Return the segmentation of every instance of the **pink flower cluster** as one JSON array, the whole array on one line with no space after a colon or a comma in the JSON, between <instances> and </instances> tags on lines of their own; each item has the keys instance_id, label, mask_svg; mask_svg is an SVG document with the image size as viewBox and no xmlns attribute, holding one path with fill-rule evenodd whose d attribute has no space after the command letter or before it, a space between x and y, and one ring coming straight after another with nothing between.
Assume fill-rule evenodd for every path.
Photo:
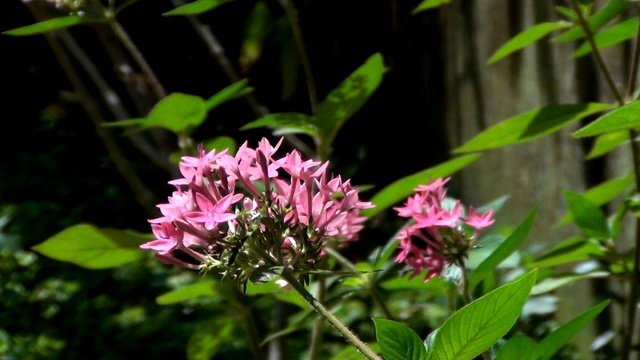
<instances>
[{"instance_id":1,"label":"pink flower cluster","mask_svg":"<svg viewBox=\"0 0 640 360\"><path fill-rule=\"evenodd\" d=\"M322 254L322 246L330 239L341 241L356 240L365 218L360 215L360 210L374 205L359 200L358 191L352 187L349 180L343 181L340 176L334 177L327 174L328 163L302 159L300 153L294 150L281 157L275 157L276 152L282 143L282 138L274 147L263 137L256 149L249 148L246 141L232 157L227 150L206 152L200 147L200 157L183 157L179 167L183 178L168 182L176 188L166 203L157 205L163 216L149 220L155 239L140 246L155 251L158 259L164 262L194 269L216 269L226 276L245 282L254 270L261 266L289 266L298 269L313 269L315 263Z\"/></svg>"},{"instance_id":2,"label":"pink flower cluster","mask_svg":"<svg viewBox=\"0 0 640 360\"><path fill-rule=\"evenodd\" d=\"M474 245L480 230L493 224L492 209L481 215L477 214L474 208L470 207L468 216L463 218L461 202L457 200L450 210L442 206L446 195L444 186L451 178L441 178L429 184L418 186L415 190L415 194L408 198L403 206L394 208L401 217L412 218L410 225L402 229L398 239L400 252L394 260L399 263L404 263L413 269L412 278L420 274L423 270L428 269L425 282L436 276L440 276L447 265L461 262L467 255L468 249ZM464 225L471 228L473 232L469 237Z\"/></svg>"}]
</instances>

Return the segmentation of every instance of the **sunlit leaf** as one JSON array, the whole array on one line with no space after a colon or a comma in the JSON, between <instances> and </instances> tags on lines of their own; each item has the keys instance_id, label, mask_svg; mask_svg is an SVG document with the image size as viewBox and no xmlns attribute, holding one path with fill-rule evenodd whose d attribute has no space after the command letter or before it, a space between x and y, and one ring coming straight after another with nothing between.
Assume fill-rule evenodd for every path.
<instances>
[{"instance_id":1,"label":"sunlit leaf","mask_svg":"<svg viewBox=\"0 0 640 360\"><path fill-rule=\"evenodd\" d=\"M572 26L572 24L564 21L558 22L550 22L540 23L532 26L523 31L512 38L499 48L486 63L490 64L494 63L509 55L514 52L524 48L529 45L546 36L550 33L554 31Z\"/></svg>"},{"instance_id":2,"label":"sunlit leaf","mask_svg":"<svg viewBox=\"0 0 640 360\"><path fill-rule=\"evenodd\" d=\"M80 224L68 228L39 244L32 247L34 251L53 259L72 263L88 269L102 269L120 266L140 259L144 252L139 247L139 245L152 239L152 236L131 231L112 229L101 229L89 224Z\"/></svg>"},{"instance_id":3,"label":"sunlit leaf","mask_svg":"<svg viewBox=\"0 0 640 360\"><path fill-rule=\"evenodd\" d=\"M483 261L482 261L472 273L469 279L469 289L472 289L479 283L503 261L519 248L526 238L534 222L539 206L537 205L529 214L509 237L493 252Z\"/></svg>"},{"instance_id":4,"label":"sunlit leaf","mask_svg":"<svg viewBox=\"0 0 640 360\"><path fill-rule=\"evenodd\" d=\"M364 209L361 215L371 217L381 212L412 194L417 186L421 184L425 184L432 180L439 178L448 176L458 171L467 166L479 158L481 154L471 154L452 159L444 163L400 179L389 185L373 196L370 201L374 203L375 207L371 209Z\"/></svg>"},{"instance_id":5,"label":"sunlit leaf","mask_svg":"<svg viewBox=\"0 0 640 360\"><path fill-rule=\"evenodd\" d=\"M578 138L598 135L606 133L635 129L640 127L640 101L635 101L611 111L603 115L589 124L583 127L574 133L574 136Z\"/></svg>"},{"instance_id":6,"label":"sunlit leaf","mask_svg":"<svg viewBox=\"0 0 640 360\"><path fill-rule=\"evenodd\" d=\"M485 130L457 149L453 153L462 153L486 150L510 145L523 143L551 134L576 121L593 114L614 108L614 105L597 103L584 103L586 104L556 105L552 105L525 113L503 121Z\"/></svg>"},{"instance_id":7,"label":"sunlit leaf","mask_svg":"<svg viewBox=\"0 0 640 360\"><path fill-rule=\"evenodd\" d=\"M380 284L383 289L391 291L404 290L411 290L422 291L434 295L446 295L451 286L447 281L440 277L435 277L424 283L425 276L429 272L426 270L411 279L410 273L406 274L401 277L395 277L385 281Z\"/></svg>"},{"instance_id":8,"label":"sunlit leaf","mask_svg":"<svg viewBox=\"0 0 640 360\"><path fill-rule=\"evenodd\" d=\"M635 37L637 33L639 21L639 17L634 17L602 31L596 34L594 38L597 48L602 49L612 46ZM592 49L588 42L584 42L573 54L573 58L577 58L591 53Z\"/></svg>"},{"instance_id":9,"label":"sunlit leaf","mask_svg":"<svg viewBox=\"0 0 640 360\"><path fill-rule=\"evenodd\" d=\"M610 300L605 300L567 323L561 326L548 335L540 342L538 347L541 355L541 360L548 360L569 341L577 334L594 320L596 316L606 308L610 302Z\"/></svg>"},{"instance_id":10,"label":"sunlit leaf","mask_svg":"<svg viewBox=\"0 0 640 360\"><path fill-rule=\"evenodd\" d=\"M212 10L223 4L233 1L231 0L196 0L196 1L180 6L161 15L165 16L186 15L196 15L204 13Z\"/></svg>"},{"instance_id":11,"label":"sunlit leaf","mask_svg":"<svg viewBox=\"0 0 640 360\"><path fill-rule=\"evenodd\" d=\"M545 254L532 262L527 264L527 267L531 268L550 267L588 260L604 254L601 244L596 240L581 238L583 237L573 237L562 242L550 250Z\"/></svg>"},{"instance_id":12,"label":"sunlit leaf","mask_svg":"<svg viewBox=\"0 0 640 360\"><path fill-rule=\"evenodd\" d=\"M516 359L521 360L537 360L539 356L539 352L537 348L537 343L531 338L525 335L516 335L509 339L500 349L493 360L512 360Z\"/></svg>"},{"instance_id":13,"label":"sunlit leaf","mask_svg":"<svg viewBox=\"0 0 640 360\"><path fill-rule=\"evenodd\" d=\"M227 136L221 136L206 140L203 143L204 148L209 151L215 149L218 153L226 149L228 150L228 153L232 155L235 154L237 147L236 141L233 137Z\"/></svg>"},{"instance_id":14,"label":"sunlit leaf","mask_svg":"<svg viewBox=\"0 0 640 360\"><path fill-rule=\"evenodd\" d=\"M205 108L210 111L223 103L227 102L234 99L242 97L249 94L253 92L254 88L248 85L248 79L242 79L230 85L219 91L215 94L205 101Z\"/></svg>"},{"instance_id":15,"label":"sunlit leaf","mask_svg":"<svg viewBox=\"0 0 640 360\"><path fill-rule=\"evenodd\" d=\"M572 274L568 275L549 278L544 279L534 286L531 292L532 295L537 295L553 291L570 284L580 280L586 279L597 278L602 278L610 276L610 273L603 271L594 272L583 274Z\"/></svg>"},{"instance_id":16,"label":"sunlit leaf","mask_svg":"<svg viewBox=\"0 0 640 360\"><path fill-rule=\"evenodd\" d=\"M79 16L73 15L69 16L61 17L43 21L34 24L5 31L1 34L15 36L27 36L45 33L56 30L62 29L81 24L99 21L100 20Z\"/></svg>"},{"instance_id":17,"label":"sunlit leaf","mask_svg":"<svg viewBox=\"0 0 640 360\"><path fill-rule=\"evenodd\" d=\"M585 159L590 160L601 156L606 154L615 149L622 144L626 143L629 139L629 131L624 131L613 132L607 133L597 136L589 152L585 157Z\"/></svg>"},{"instance_id":18,"label":"sunlit leaf","mask_svg":"<svg viewBox=\"0 0 640 360\"><path fill-rule=\"evenodd\" d=\"M598 239L606 239L610 237L610 233L607 222L606 216L599 205L588 199L582 195L565 189L565 198L571 213L575 222L585 235L591 237Z\"/></svg>"},{"instance_id":19,"label":"sunlit leaf","mask_svg":"<svg viewBox=\"0 0 640 360\"><path fill-rule=\"evenodd\" d=\"M523 276L490 292L468 304L448 318L439 329L433 341L432 350L428 360L471 360L488 349L507 333L518 319L525 303L536 280L537 271L533 270Z\"/></svg>"},{"instance_id":20,"label":"sunlit leaf","mask_svg":"<svg viewBox=\"0 0 640 360\"><path fill-rule=\"evenodd\" d=\"M411 329L402 323L390 320L378 318L372 318L375 325L376 337L378 343L385 360L425 360L427 357L427 351L420 337Z\"/></svg>"},{"instance_id":21,"label":"sunlit leaf","mask_svg":"<svg viewBox=\"0 0 640 360\"><path fill-rule=\"evenodd\" d=\"M412 11L412 15L422 11L439 7L445 4L447 4L451 2L451 0L424 0Z\"/></svg>"},{"instance_id":22,"label":"sunlit leaf","mask_svg":"<svg viewBox=\"0 0 640 360\"><path fill-rule=\"evenodd\" d=\"M594 33L602 27L615 17L624 12L628 8L630 4L629 0L612 0L607 2L607 4L593 15L588 18L587 22L590 28ZM577 25L560 35L552 39L553 42L566 42L580 39L584 37L584 32L581 27Z\"/></svg>"},{"instance_id":23,"label":"sunlit leaf","mask_svg":"<svg viewBox=\"0 0 640 360\"><path fill-rule=\"evenodd\" d=\"M160 305L168 305L183 302L198 297L219 297L220 295L216 289L217 283L216 281L201 281L196 283L187 285L178 289L176 289L161 295L156 298L156 302Z\"/></svg>"}]
</instances>

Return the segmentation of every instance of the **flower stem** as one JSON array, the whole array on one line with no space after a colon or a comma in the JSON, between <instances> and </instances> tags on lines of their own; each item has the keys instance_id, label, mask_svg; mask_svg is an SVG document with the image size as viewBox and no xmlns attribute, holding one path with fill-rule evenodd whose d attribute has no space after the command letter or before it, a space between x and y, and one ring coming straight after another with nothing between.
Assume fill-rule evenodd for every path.
<instances>
[{"instance_id":1,"label":"flower stem","mask_svg":"<svg viewBox=\"0 0 640 360\"><path fill-rule=\"evenodd\" d=\"M371 360L383 360L383 358L374 352L368 345L358 338L358 336L349 329L336 317L329 311L318 301L305 288L297 279L290 268L284 268L281 274L282 278L288 282L311 306L316 312L324 318L365 356Z\"/></svg>"}]
</instances>

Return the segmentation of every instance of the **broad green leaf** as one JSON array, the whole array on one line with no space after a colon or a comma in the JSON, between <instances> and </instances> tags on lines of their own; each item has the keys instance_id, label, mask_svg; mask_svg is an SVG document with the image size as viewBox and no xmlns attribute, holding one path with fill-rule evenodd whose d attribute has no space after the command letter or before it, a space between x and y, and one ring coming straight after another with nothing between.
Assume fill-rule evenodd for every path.
<instances>
[{"instance_id":1,"label":"broad green leaf","mask_svg":"<svg viewBox=\"0 0 640 360\"><path fill-rule=\"evenodd\" d=\"M554 267L560 265L565 265L571 263L593 259L594 257L604 255L601 245L598 241L591 239L587 239L580 237L574 237L564 241L558 245L552 248L549 252L530 263L526 264L528 268Z\"/></svg>"},{"instance_id":2,"label":"broad green leaf","mask_svg":"<svg viewBox=\"0 0 640 360\"><path fill-rule=\"evenodd\" d=\"M634 38L637 32L639 21L638 16L624 21L600 32L594 36L594 40L598 49L603 49L617 44L630 39ZM583 42L574 53L572 57L577 58L591 53L592 49L588 42Z\"/></svg>"},{"instance_id":3,"label":"broad green leaf","mask_svg":"<svg viewBox=\"0 0 640 360\"><path fill-rule=\"evenodd\" d=\"M206 110L210 111L223 103L227 102L234 99L242 97L249 94L253 92L254 88L248 85L248 79L242 79L224 88L206 100L205 105Z\"/></svg>"},{"instance_id":4,"label":"broad green leaf","mask_svg":"<svg viewBox=\"0 0 640 360\"><path fill-rule=\"evenodd\" d=\"M204 100L198 96L180 93L172 93L156 104L149 115L148 120L143 126L143 128L158 126L166 128L175 133L179 133L188 132L202 123L206 118L207 114Z\"/></svg>"},{"instance_id":5,"label":"broad green leaf","mask_svg":"<svg viewBox=\"0 0 640 360\"><path fill-rule=\"evenodd\" d=\"M421 184L425 184L431 180L448 176L458 171L467 166L479 158L481 154L468 154L470 155L461 156L420 172L400 179L387 186L379 192L374 195L370 201L376 204L374 208L362 210L362 215L369 217L373 216L411 195L416 187Z\"/></svg>"},{"instance_id":6,"label":"broad green leaf","mask_svg":"<svg viewBox=\"0 0 640 360\"><path fill-rule=\"evenodd\" d=\"M471 290L496 268L500 263L506 259L521 246L529 232L534 222L539 206L537 204L525 219L505 241L501 243L499 247L484 260L478 266L471 274L469 280L469 289Z\"/></svg>"},{"instance_id":7,"label":"broad green leaf","mask_svg":"<svg viewBox=\"0 0 640 360\"><path fill-rule=\"evenodd\" d=\"M377 343L379 344L382 354L386 360L423 360L427 359L427 352L422 340L413 330L401 323L390 320L378 318L373 318L376 334Z\"/></svg>"},{"instance_id":8,"label":"broad green leaf","mask_svg":"<svg viewBox=\"0 0 640 360\"><path fill-rule=\"evenodd\" d=\"M227 316L219 316L208 320L198 325L188 341L186 352L186 356L187 360L207 360L216 358L216 354L228 343L234 341L235 334L234 330L241 322L232 320Z\"/></svg>"},{"instance_id":9,"label":"broad green leaf","mask_svg":"<svg viewBox=\"0 0 640 360\"><path fill-rule=\"evenodd\" d=\"M518 319L531 290L536 280L537 270L533 270L520 278L496 289L468 304L448 318L439 329L433 341L433 350L430 354L429 360L471 360L488 349L507 333Z\"/></svg>"},{"instance_id":10,"label":"broad green leaf","mask_svg":"<svg viewBox=\"0 0 640 360\"><path fill-rule=\"evenodd\" d=\"M590 115L614 108L614 105L595 103L552 105L521 114L501 122L488 128L454 151L454 153L461 153L479 151L527 142L553 133L570 124Z\"/></svg>"},{"instance_id":11,"label":"broad green leaf","mask_svg":"<svg viewBox=\"0 0 640 360\"><path fill-rule=\"evenodd\" d=\"M546 360L551 359L554 354L584 328L592 322L598 314L607 307L611 300L605 300L567 323L559 327L540 342L538 347L541 355L541 360Z\"/></svg>"},{"instance_id":12,"label":"broad green leaf","mask_svg":"<svg viewBox=\"0 0 640 360\"><path fill-rule=\"evenodd\" d=\"M152 240L152 236L129 231L113 229L101 229L89 224L80 224L65 229L42 243L35 245L31 249L50 258L61 261L69 262L88 269L102 269L115 267L136 261L143 255L143 251L139 248L140 244Z\"/></svg>"},{"instance_id":13,"label":"broad green leaf","mask_svg":"<svg viewBox=\"0 0 640 360\"><path fill-rule=\"evenodd\" d=\"M615 132L623 130L630 130L640 127L640 101L635 101L625 105L609 112L603 115L589 124L583 127L574 133L574 136L578 138L598 135L606 133Z\"/></svg>"},{"instance_id":14,"label":"broad green leaf","mask_svg":"<svg viewBox=\"0 0 640 360\"><path fill-rule=\"evenodd\" d=\"M380 285L383 289L391 291L404 290L419 290L419 291L434 295L446 295L451 287L451 284L441 277L434 277L425 283L424 280L428 272L425 270L420 274L412 278L410 273L400 277L396 277L380 283Z\"/></svg>"},{"instance_id":15,"label":"broad green leaf","mask_svg":"<svg viewBox=\"0 0 640 360\"><path fill-rule=\"evenodd\" d=\"M607 4L593 15L589 17L587 21L591 30L596 33L598 30L618 15L628 9L630 2L627 0L612 0L607 2ZM577 25L560 35L552 39L553 42L566 42L580 39L584 37L584 32L581 27Z\"/></svg>"},{"instance_id":16,"label":"broad green leaf","mask_svg":"<svg viewBox=\"0 0 640 360\"><path fill-rule=\"evenodd\" d=\"M558 22L547 22L534 25L528 28L509 40L496 51L487 62L487 64L492 64L498 61L514 52L524 48L549 34L554 31L572 26L570 22L560 21Z\"/></svg>"},{"instance_id":17,"label":"broad green leaf","mask_svg":"<svg viewBox=\"0 0 640 360\"><path fill-rule=\"evenodd\" d=\"M339 85L329 93L325 99L319 104L313 118L316 125L319 131L322 149L318 149L318 154L327 154L329 146L333 143L333 140L339 130L349 118L359 110L379 86L386 71L383 61L383 57L379 52L371 56Z\"/></svg>"},{"instance_id":18,"label":"broad green leaf","mask_svg":"<svg viewBox=\"0 0 640 360\"><path fill-rule=\"evenodd\" d=\"M507 237L499 234L491 234L482 237L478 240L475 247L469 251L469 255L465 263L466 268L470 271L477 268L480 264L490 256L503 244ZM497 265L495 269L515 268L521 266L521 257L519 252L515 251Z\"/></svg>"},{"instance_id":19,"label":"broad green leaf","mask_svg":"<svg viewBox=\"0 0 640 360\"><path fill-rule=\"evenodd\" d=\"M615 149L622 144L626 143L629 139L629 131L619 131L617 132L613 132L607 133L597 136L595 141L585 159L590 160L601 156L606 154Z\"/></svg>"},{"instance_id":20,"label":"broad green leaf","mask_svg":"<svg viewBox=\"0 0 640 360\"><path fill-rule=\"evenodd\" d=\"M161 295L156 298L156 303L160 305L168 305L178 303L198 297L219 297L220 295L216 288L218 282L214 281L202 281L188 285L178 289L176 289Z\"/></svg>"},{"instance_id":21,"label":"broad green leaf","mask_svg":"<svg viewBox=\"0 0 640 360\"><path fill-rule=\"evenodd\" d=\"M98 19L94 19L81 16L66 16L43 21L34 24L5 31L1 34L16 36L27 36L39 34L70 27L76 25L99 21Z\"/></svg>"},{"instance_id":22,"label":"broad green leaf","mask_svg":"<svg viewBox=\"0 0 640 360\"><path fill-rule=\"evenodd\" d=\"M609 202L614 199L622 193L634 182L633 174L630 174L623 178L618 178L609 180L587 190L583 195L586 199L599 206L601 206ZM569 211L561 220L557 222L556 226L566 225L573 220L573 215Z\"/></svg>"},{"instance_id":23,"label":"broad green leaf","mask_svg":"<svg viewBox=\"0 0 640 360\"><path fill-rule=\"evenodd\" d=\"M556 6L555 8L558 13L566 17L572 21L576 22L579 20L578 16L573 9L561 6Z\"/></svg>"},{"instance_id":24,"label":"broad green leaf","mask_svg":"<svg viewBox=\"0 0 640 360\"><path fill-rule=\"evenodd\" d=\"M584 196L568 190L565 190L565 198L575 223L583 232L587 236L599 239L606 239L610 237L610 234L605 213L600 209L599 205L588 199Z\"/></svg>"},{"instance_id":25,"label":"broad green leaf","mask_svg":"<svg viewBox=\"0 0 640 360\"><path fill-rule=\"evenodd\" d=\"M531 295L538 295L553 291L567 285L583 279L602 278L610 276L610 273L605 271L598 271L585 274L574 274L550 278L544 279L534 286L531 292Z\"/></svg>"},{"instance_id":26,"label":"broad green leaf","mask_svg":"<svg viewBox=\"0 0 640 360\"><path fill-rule=\"evenodd\" d=\"M424 0L412 11L412 15L422 11L439 7L445 4L447 4L451 2L451 0Z\"/></svg>"},{"instance_id":27,"label":"broad green leaf","mask_svg":"<svg viewBox=\"0 0 640 360\"><path fill-rule=\"evenodd\" d=\"M303 133L308 135L315 139L317 136L317 129L313 122L312 117L301 113L274 113L253 121L241 127L240 130L246 130L267 127L273 129L286 129L290 132Z\"/></svg>"},{"instance_id":28,"label":"broad green leaf","mask_svg":"<svg viewBox=\"0 0 640 360\"><path fill-rule=\"evenodd\" d=\"M500 348L495 357L494 360L537 360L539 356L539 352L537 348L538 345L535 340L525 335L516 335L510 339Z\"/></svg>"},{"instance_id":29,"label":"broad green leaf","mask_svg":"<svg viewBox=\"0 0 640 360\"><path fill-rule=\"evenodd\" d=\"M234 155L237 149L236 140L229 136L220 136L215 138L204 141L204 148L210 151L216 149L218 153L226 149L228 150L229 154Z\"/></svg>"},{"instance_id":30,"label":"broad green leaf","mask_svg":"<svg viewBox=\"0 0 640 360\"><path fill-rule=\"evenodd\" d=\"M229 2L233 0L196 0L196 1L180 6L172 10L162 14L164 16L187 15L197 15L212 10L217 7L224 4Z\"/></svg>"}]
</instances>

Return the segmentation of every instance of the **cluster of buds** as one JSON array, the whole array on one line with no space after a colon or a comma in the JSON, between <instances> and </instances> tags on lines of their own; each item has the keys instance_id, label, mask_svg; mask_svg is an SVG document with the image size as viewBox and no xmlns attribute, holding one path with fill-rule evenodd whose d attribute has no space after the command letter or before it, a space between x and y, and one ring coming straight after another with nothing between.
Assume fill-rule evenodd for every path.
<instances>
[{"instance_id":1,"label":"cluster of buds","mask_svg":"<svg viewBox=\"0 0 640 360\"><path fill-rule=\"evenodd\" d=\"M149 220L155 240L142 244L140 248L153 250L160 261L192 269L216 271L240 284L246 284L256 269L288 267L294 270L304 282L308 281L308 273L317 270L317 263L329 241L342 243L356 239L365 219L360 214L361 209L372 207L372 203L360 201L358 191L346 180L326 174L329 163L302 159L300 153L294 150L278 159L275 155L283 140L273 146L264 137L255 150L243 144L233 157L227 150L206 152L199 146L199 157L182 157L179 167L183 178L168 182L176 188L166 203L157 205L163 216Z\"/></svg>"},{"instance_id":2,"label":"cluster of buds","mask_svg":"<svg viewBox=\"0 0 640 360\"><path fill-rule=\"evenodd\" d=\"M398 238L400 252L394 260L398 263L404 263L413 269L411 278L418 276L423 270L428 269L425 282L436 276L441 276L447 265L456 264L461 265L468 255L468 250L474 246L476 242L481 229L491 225L495 220L491 219L492 209L480 216L474 208L470 206L468 216L464 217L461 202L457 201L449 209L442 205L446 195L445 185L451 178L441 178L429 184L417 186L413 195L409 197L403 206L394 208L399 216L412 219L409 225L402 229Z\"/></svg>"}]
</instances>

